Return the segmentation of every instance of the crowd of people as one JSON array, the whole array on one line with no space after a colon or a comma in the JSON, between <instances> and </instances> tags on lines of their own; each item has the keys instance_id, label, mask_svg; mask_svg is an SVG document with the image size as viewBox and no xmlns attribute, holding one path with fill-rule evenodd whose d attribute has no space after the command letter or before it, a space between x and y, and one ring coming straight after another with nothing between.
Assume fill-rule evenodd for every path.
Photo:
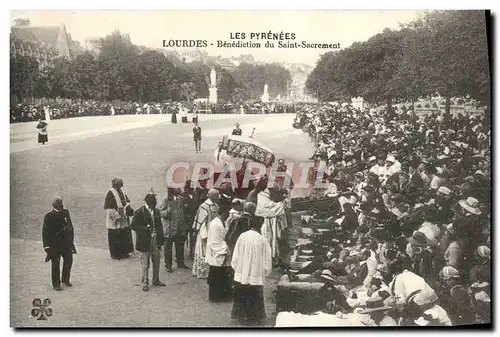
<instances>
[{"instance_id":1,"label":"crowd of people","mask_svg":"<svg viewBox=\"0 0 500 337\"><path fill-rule=\"evenodd\" d=\"M337 200L329 210L303 219L310 226L330 226L342 232L342 238L332 238L328 250L311 260L298 266L296 273L313 275L304 281L319 280L328 284L335 294L339 288L344 290L330 310L349 313L357 310L370 316L375 325L451 325L490 323L491 250L490 246L491 206L490 194L491 170L489 116L453 116L443 113L418 116L412 111L382 111L354 109L350 106L326 104L315 108L307 107L297 113L294 127L309 133L317 148L312 156L316 164L310 175L310 181L323 180L327 187L310 189L317 201L329 198ZM311 244L298 248L299 256L320 248ZM294 280L297 276L288 269L289 277Z\"/></svg>"},{"instance_id":2,"label":"crowd of people","mask_svg":"<svg viewBox=\"0 0 500 337\"><path fill-rule=\"evenodd\" d=\"M489 323L491 314L490 181L491 172L489 116L452 116L444 114L417 115L412 111L380 111L355 109L348 105L323 104L301 106L293 126L309 133L316 149L311 158L316 163L309 173L311 197L307 200L314 206L316 201L328 199L331 207L302 218L303 225L327 227L341 234L329 239L326 251L312 241L297 246L291 263L282 262L276 239L285 239L291 221L285 211L279 211L280 217L264 215L273 208L287 209L291 187L276 185L269 189L266 175L245 193L225 184L218 189L207 188L208 178L193 185L188 180L183 189L169 188L159 207L156 194L151 190L144 198L145 205L134 211L127 196L122 192L123 182L119 177L113 180L104 202L110 254L113 259L128 258L134 249L140 252L142 291L149 291L150 286L165 286L159 278L162 255L166 272L173 272L173 248L178 269L191 269L193 275L208 282L210 302L233 301L232 317L246 324L259 324L266 316L263 291L265 277L271 273L275 261L292 282L323 282L328 290L328 301L323 311L339 315L355 313L366 316L372 326L448 325ZM59 259L64 258L62 281L70 287L71 255L76 253L70 216L63 207L61 198L55 198L53 210L46 217L44 223L44 245L48 260L52 260L54 290L62 290L59 272ZM314 254L313 260L297 263L296 256ZM184 262L184 246L188 247L192 267ZM281 158L278 162L281 171L286 172L286 164ZM325 189L317 187L318 178L327 184ZM236 136L241 133L238 125L232 133ZM149 275L151 261L153 272L151 283ZM135 249L131 232L136 232ZM310 276L299 279L299 273Z\"/></svg>"},{"instance_id":3,"label":"crowd of people","mask_svg":"<svg viewBox=\"0 0 500 337\"><path fill-rule=\"evenodd\" d=\"M59 119L77 117L118 115L153 114L171 114L175 112L179 113L180 109L185 109L187 113L200 113L223 114L242 113L249 114L272 113L295 113L293 105L283 104L262 104L257 102L251 103L244 103L240 105L228 104L215 104L179 102L169 101L161 103L153 102L142 103L132 102L112 102L90 101L83 101L77 102L65 101L60 103L36 104L14 104L10 106L10 123L28 122L46 118L45 110L49 109L50 119Z\"/></svg>"}]
</instances>

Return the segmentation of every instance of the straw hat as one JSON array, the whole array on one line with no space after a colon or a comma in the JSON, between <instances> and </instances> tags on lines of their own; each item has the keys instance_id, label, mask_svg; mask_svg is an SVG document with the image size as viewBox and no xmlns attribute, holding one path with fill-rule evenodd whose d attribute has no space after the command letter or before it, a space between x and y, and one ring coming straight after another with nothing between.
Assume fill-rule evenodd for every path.
<instances>
[{"instance_id":1,"label":"straw hat","mask_svg":"<svg viewBox=\"0 0 500 337\"><path fill-rule=\"evenodd\" d=\"M439 299L437 295L433 289L429 286L427 286L419 292L417 293L413 299L413 301L416 305L421 306L425 306L430 305L437 302Z\"/></svg>"},{"instance_id":2,"label":"straw hat","mask_svg":"<svg viewBox=\"0 0 500 337\"><path fill-rule=\"evenodd\" d=\"M484 246L480 246L477 248L477 252L480 257L486 258L490 258L491 254L491 253L490 249L486 246L482 245Z\"/></svg>"},{"instance_id":3,"label":"straw hat","mask_svg":"<svg viewBox=\"0 0 500 337\"><path fill-rule=\"evenodd\" d=\"M324 279L331 281L334 281L332 272L328 269L324 269L326 270L323 270L320 276L323 280Z\"/></svg>"},{"instance_id":4,"label":"straw hat","mask_svg":"<svg viewBox=\"0 0 500 337\"><path fill-rule=\"evenodd\" d=\"M469 212L474 214L479 215L481 214L481 211L478 206L479 206L479 201L476 199L472 197L470 197L465 200L460 200L459 202L460 206Z\"/></svg>"},{"instance_id":5,"label":"straw hat","mask_svg":"<svg viewBox=\"0 0 500 337\"><path fill-rule=\"evenodd\" d=\"M377 311L385 311L393 309L393 307L389 306L386 305L381 297L375 297L373 298L368 298L366 301L366 307L365 309L360 311L359 313L362 314L366 314L371 313Z\"/></svg>"},{"instance_id":6,"label":"straw hat","mask_svg":"<svg viewBox=\"0 0 500 337\"><path fill-rule=\"evenodd\" d=\"M451 190L448 188L444 186L441 186L439 187L437 192L440 193L441 193L448 196L451 194Z\"/></svg>"},{"instance_id":7,"label":"straw hat","mask_svg":"<svg viewBox=\"0 0 500 337\"><path fill-rule=\"evenodd\" d=\"M443 277L446 279L457 278L461 277L460 276L459 271L453 267L451 266L445 266L442 270Z\"/></svg>"}]
</instances>

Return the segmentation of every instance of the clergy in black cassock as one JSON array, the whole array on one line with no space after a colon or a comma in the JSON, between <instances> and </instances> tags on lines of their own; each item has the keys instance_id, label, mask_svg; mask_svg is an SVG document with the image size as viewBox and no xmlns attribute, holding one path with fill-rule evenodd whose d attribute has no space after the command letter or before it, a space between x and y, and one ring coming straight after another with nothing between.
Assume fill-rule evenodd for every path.
<instances>
[{"instance_id":1,"label":"clergy in black cassock","mask_svg":"<svg viewBox=\"0 0 500 337\"><path fill-rule=\"evenodd\" d=\"M106 211L106 226L108 229L108 239L110 254L113 259L119 259L128 257L134 250L129 218L129 217L133 215L133 210L130 206L130 201L123 191L121 189L123 186L123 180L119 178L114 178L112 181L112 186L108 191L105 199L104 208Z\"/></svg>"},{"instance_id":2,"label":"clergy in black cassock","mask_svg":"<svg viewBox=\"0 0 500 337\"><path fill-rule=\"evenodd\" d=\"M49 141L48 140L47 126L48 124L40 119L39 120L37 125L38 137L38 143L46 144L45 143Z\"/></svg>"}]
</instances>

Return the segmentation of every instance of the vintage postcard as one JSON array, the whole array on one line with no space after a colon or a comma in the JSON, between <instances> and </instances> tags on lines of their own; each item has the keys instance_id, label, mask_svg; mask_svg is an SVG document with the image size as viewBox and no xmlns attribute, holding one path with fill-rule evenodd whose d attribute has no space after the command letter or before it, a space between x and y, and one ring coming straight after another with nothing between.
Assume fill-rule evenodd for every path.
<instances>
[{"instance_id":1,"label":"vintage postcard","mask_svg":"<svg viewBox=\"0 0 500 337\"><path fill-rule=\"evenodd\" d=\"M460 326L491 327L491 71L491 21L489 11L469 10L395 11L275 10L271 11L91 10L10 11L10 327L338 327L355 326L442 327Z\"/></svg>"}]
</instances>

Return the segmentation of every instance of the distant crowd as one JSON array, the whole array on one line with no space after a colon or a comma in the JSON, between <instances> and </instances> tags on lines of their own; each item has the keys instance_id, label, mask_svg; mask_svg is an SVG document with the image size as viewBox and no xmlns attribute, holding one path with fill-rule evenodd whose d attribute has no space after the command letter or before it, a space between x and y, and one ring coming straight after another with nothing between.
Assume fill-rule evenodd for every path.
<instances>
[{"instance_id":1,"label":"distant crowd","mask_svg":"<svg viewBox=\"0 0 500 337\"><path fill-rule=\"evenodd\" d=\"M182 109L190 113L205 113L220 114L243 113L248 114L271 113L295 113L295 109L293 105L277 104L245 103L241 105L225 104L210 104L202 103L198 104L183 102L175 102L171 101L162 103L112 102L88 101L78 102L72 102L41 104L13 104L10 108L10 123L35 121L41 119L45 119L45 110L48 109L50 114L50 119L59 119L75 117L94 116L121 115L148 114L170 114L175 111L178 112Z\"/></svg>"}]
</instances>

